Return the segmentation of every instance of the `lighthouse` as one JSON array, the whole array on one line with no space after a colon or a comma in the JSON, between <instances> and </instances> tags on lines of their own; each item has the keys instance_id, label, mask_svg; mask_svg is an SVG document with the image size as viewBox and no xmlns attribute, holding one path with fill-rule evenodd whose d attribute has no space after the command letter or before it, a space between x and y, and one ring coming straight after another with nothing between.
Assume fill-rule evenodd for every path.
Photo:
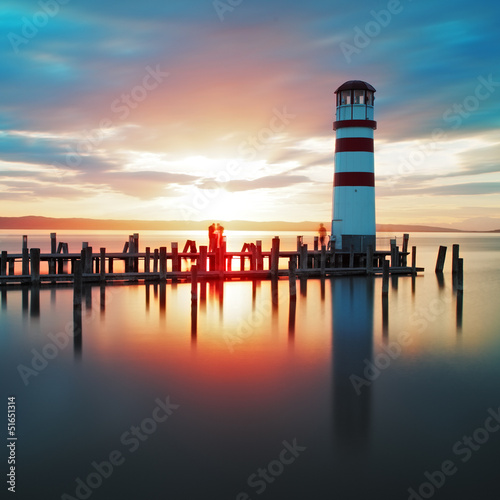
<instances>
[{"instance_id":1,"label":"lighthouse","mask_svg":"<svg viewBox=\"0 0 500 500\"><path fill-rule=\"evenodd\" d=\"M374 116L374 98L375 88L368 83L358 80L349 80L336 89L336 120L333 127L336 132L334 184L333 196L332 244L337 250L365 252L370 244L375 250L376 223L375 218L374 159L374 131L377 126Z\"/></svg>"}]
</instances>

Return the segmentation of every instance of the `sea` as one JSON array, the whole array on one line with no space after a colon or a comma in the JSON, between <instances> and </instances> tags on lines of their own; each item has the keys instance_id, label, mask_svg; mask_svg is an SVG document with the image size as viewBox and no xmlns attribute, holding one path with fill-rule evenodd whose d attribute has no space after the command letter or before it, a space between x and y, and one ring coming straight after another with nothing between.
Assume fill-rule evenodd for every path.
<instances>
[{"instance_id":1,"label":"sea","mask_svg":"<svg viewBox=\"0 0 500 500\"><path fill-rule=\"evenodd\" d=\"M76 335L72 287L0 286L0 332L3 450L0 456L4 472L2 498L82 500L323 500L418 500L422 499L491 500L499 498L498 465L500 442L500 234L471 233L411 233L409 246L417 246L417 266L426 269L417 276L391 277L388 297L382 297L382 277L338 277L297 282L297 301L290 300L288 280L208 283L205 295L193 308L189 283L93 285L84 287L80 335ZM129 234L116 231L59 231L56 237L76 253L85 241L92 247L121 252ZM264 250L270 250L273 236L280 236L282 249L295 250L297 233L226 231L229 250L239 251L244 243L262 240ZM24 233L28 236L28 246L48 252L51 244L48 231L0 231L0 249L19 254ZM177 240L181 249L188 238L207 245L207 232L142 231L139 248L167 246ZM458 292L451 268L452 244L458 244L464 263L464 291ZM439 246L448 247L443 275L436 275L434 270ZM401 244L402 234L377 234L377 249L388 249L391 237ZM315 233L304 232L303 241L312 247Z\"/></svg>"}]
</instances>

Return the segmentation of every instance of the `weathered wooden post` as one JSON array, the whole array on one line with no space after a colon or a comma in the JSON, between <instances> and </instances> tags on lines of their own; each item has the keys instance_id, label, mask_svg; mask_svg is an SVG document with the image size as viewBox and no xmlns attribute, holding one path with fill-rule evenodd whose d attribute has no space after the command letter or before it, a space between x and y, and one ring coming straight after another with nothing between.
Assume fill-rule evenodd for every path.
<instances>
[{"instance_id":1,"label":"weathered wooden post","mask_svg":"<svg viewBox=\"0 0 500 500\"><path fill-rule=\"evenodd\" d=\"M166 247L160 247L159 258L160 276L160 280L165 281L167 276L167 256Z\"/></svg>"},{"instance_id":2,"label":"weathered wooden post","mask_svg":"<svg viewBox=\"0 0 500 500\"><path fill-rule=\"evenodd\" d=\"M7 251L3 251L1 252L0 265L0 276L6 276L7 272L7 263L8 253ZM0 281L2 283L5 281Z\"/></svg>"},{"instance_id":3,"label":"weathered wooden post","mask_svg":"<svg viewBox=\"0 0 500 500\"><path fill-rule=\"evenodd\" d=\"M150 247L146 247L145 252L144 271L144 273L149 274L150 272L150 267L151 251Z\"/></svg>"},{"instance_id":4,"label":"weathered wooden post","mask_svg":"<svg viewBox=\"0 0 500 500\"><path fill-rule=\"evenodd\" d=\"M383 269L382 290L382 294L384 295L388 295L389 289L389 261L385 259L384 258L383 265Z\"/></svg>"},{"instance_id":5,"label":"weathered wooden post","mask_svg":"<svg viewBox=\"0 0 500 500\"><path fill-rule=\"evenodd\" d=\"M206 272L207 268L207 253L208 249L207 246L200 246L199 249L199 254L198 267L200 272Z\"/></svg>"},{"instance_id":6,"label":"weathered wooden post","mask_svg":"<svg viewBox=\"0 0 500 500\"><path fill-rule=\"evenodd\" d=\"M453 244L452 251L452 274L456 274L458 273L458 269L459 249L459 245L457 244Z\"/></svg>"},{"instance_id":7,"label":"weathered wooden post","mask_svg":"<svg viewBox=\"0 0 500 500\"><path fill-rule=\"evenodd\" d=\"M84 273L92 274L93 272L93 250L91 246L87 246L84 250L85 252L85 256Z\"/></svg>"},{"instance_id":8,"label":"weathered wooden post","mask_svg":"<svg viewBox=\"0 0 500 500\"><path fill-rule=\"evenodd\" d=\"M15 259L13 258L9 259L8 260L8 274L10 275L14 275L15 273Z\"/></svg>"},{"instance_id":9,"label":"weathered wooden post","mask_svg":"<svg viewBox=\"0 0 500 500\"><path fill-rule=\"evenodd\" d=\"M263 265L262 246L262 241L257 239L256 244L256 251L257 269L258 271L262 271L264 269Z\"/></svg>"},{"instance_id":10,"label":"weathered wooden post","mask_svg":"<svg viewBox=\"0 0 500 500\"><path fill-rule=\"evenodd\" d=\"M349 268L353 268L354 266L354 247L351 243L350 247L349 262Z\"/></svg>"},{"instance_id":11,"label":"weathered wooden post","mask_svg":"<svg viewBox=\"0 0 500 500\"><path fill-rule=\"evenodd\" d=\"M34 285L40 283L40 249L35 248L30 249L31 272L31 280Z\"/></svg>"},{"instance_id":12,"label":"weathered wooden post","mask_svg":"<svg viewBox=\"0 0 500 500\"><path fill-rule=\"evenodd\" d=\"M323 276L325 275L326 263L326 246L324 245L322 245L321 250L320 262L321 274Z\"/></svg>"},{"instance_id":13,"label":"weathered wooden post","mask_svg":"<svg viewBox=\"0 0 500 500\"><path fill-rule=\"evenodd\" d=\"M75 260L73 268L73 284L74 288L73 299L73 305L81 308L82 302L82 292L83 284L82 273L83 271L82 260ZM83 257L83 250L82 255Z\"/></svg>"},{"instance_id":14,"label":"weathered wooden post","mask_svg":"<svg viewBox=\"0 0 500 500\"><path fill-rule=\"evenodd\" d=\"M416 262L417 248L416 246L412 246L412 273L415 274L416 274Z\"/></svg>"},{"instance_id":15,"label":"weathered wooden post","mask_svg":"<svg viewBox=\"0 0 500 500\"><path fill-rule=\"evenodd\" d=\"M314 250L316 253L319 249L319 238L320 237L316 236L314 238Z\"/></svg>"},{"instance_id":16,"label":"weathered wooden post","mask_svg":"<svg viewBox=\"0 0 500 500\"><path fill-rule=\"evenodd\" d=\"M459 258L458 260L457 267L457 291L459 292L463 292L464 288L464 284L463 277L464 279L463 272L463 258Z\"/></svg>"},{"instance_id":17,"label":"weathered wooden post","mask_svg":"<svg viewBox=\"0 0 500 500\"><path fill-rule=\"evenodd\" d=\"M300 252L300 267L303 271L308 269L308 245L304 243L301 247Z\"/></svg>"},{"instance_id":18,"label":"weathered wooden post","mask_svg":"<svg viewBox=\"0 0 500 500\"><path fill-rule=\"evenodd\" d=\"M271 275L276 277L278 276L279 262L280 241L279 237L274 237L272 240L270 271L271 271Z\"/></svg>"},{"instance_id":19,"label":"weathered wooden post","mask_svg":"<svg viewBox=\"0 0 500 500\"><path fill-rule=\"evenodd\" d=\"M255 245L253 243L250 247L251 256L250 257L250 269L251 271L255 271L257 268L257 249Z\"/></svg>"},{"instance_id":20,"label":"weathered wooden post","mask_svg":"<svg viewBox=\"0 0 500 500\"><path fill-rule=\"evenodd\" d=\"M224 272L226 269L226 257L227 249L226 251L227 241L225 236L223 236L222 239L220 249L220 255L219 260L220 268L219 270Z\"/></svg>"},{"instance_id":21,"label":"weathered wooden post","mask_svg":"<svg viewBox=\"0 0 500 500\"><path fill-rule=\"evenodd\" d=\"M403 236L402 254L401 257L401 266L403 267L407 267L407 258L409 239L409 234L405 233Z\"/></svg>"},{"instance_id":22,"label":"weathered wooden post","mask_svg":"<svg viewBox=\"0 0 500 500\"><path fill-rule=\"evenodd\" d=\"M191 267L191 300L195 302L198 300L198 267L195 265Z\"/></svg>"},{"instance_id":23,"label":"weathered wooden post","mask_svg":"<svg viewBox=\"0 0 500 500\"><path fill-rule=\"evenodd\" d=\"M435 270L436 273L442 273L444 268L445 261L447 248L446 246L440 246L439 248L437 260Z\"/></svg>"},{"instance_id":24,"label":"weathered wooden post","mask_svg":"<svg viewBox=\"0 0 500 500\"><path fill-rule=\"evenodd\" d=\"M134 253L138 254L139 252L139 234L134 232L133 236L134 248ZM139 270L139 258L137 255L133 260L133 272L138 272Z\"/></svg>"},{"instance_id":25,"label":"weathered wooden post","mask_svg":"<svg viewBox=\"0 0 500 500\"><path fill-rule=\"evenodd\" d=\"M390 243L391 261L391 266L395 266L395 259L396 261L395 253L396 243L396 239L390 239Z\"/></svg>"},{"instance_id":26,"label":"weathered wooden post","mask_svg":"<svg viewBox=\"0 0 500 500\"><path fill-rule=\"evenodd\" d=\"M373 273L373 268L374 250L373 245L369 245L367 246L366 259L366 265L368 275Z\"/></svg>"},{"instance_id":27,"label":"weathered wooden post","mask_svg":"<svg viewBox=\"0 0 500 500\"><path fill-rule=\"evenodd\" d=\"M25 276L29 275L29 258L28 241L28 237L27 235L23 235L22 250L22 275Z\"/></svg>"},{"instance_id":28,"label":"weathered wooden post","mask_svg":"<svg viewBox=\"0 0 500 500\"><path fill-rule=\"evenodd\" d=\"M106 252L106 248L102 247L100 249L100 282L104 282L106 278L105 266Z\"/></svg>"},{"instance_id":29,"label":"weathered wooden post","mask_svg":"<svg viewBox=\"0 0 500 500\"><path fill-rule=\"evenodd\" d=\"M179 272L180 268L179 264L178 247L178 243L176 242L172 242L171 246L172 252L172 271L175 272Z\"/></svg>"},{"instance_id":30,"label":"weathered wooden post","mask_svg":"<svg viewBox=\"0 0 500 500\"><path fill-rule=\"evenodd\" d=\"M191 268L191 337L194 342L197 336L197 318L198 306L197 308L198 300L198 268L195 264Z\"/></svg>"},{"instance_id":31,"label":"weathered wooden post","mask_svg":"<svg viewBox=\"0 0 500 500\"><path fill-rule=\"evenodd\" d=\"M289 285L290 299L292 300L296 300L296 263L295 258L291 257L289 263Z\"/></svg>"},{"instance_id":32,"label":"weathered wooden post","mask_svg":"<svg viewBox=\"0 0 500 500\"><path fill-rule=\"evenodd\" d=\"M300 251L302 244L303 240L303 236L297 236L297 252L301 252Z\"/></svg>"},{"instance_id":33,"label":"weathered wooden post","mask_svg":"<svg viewBox=\"0 0 500 500\"><path fill-rule=\"evenodd\" d=\"M159 256L159 251L158 249L154 249L153 264L153 272L156 273L158 272Z\"/></svg>"},{"instance_id":34,"label":"weathered wooden post","mask_svg":"<svg viewBox=\"0 0 500 500\"><path fill-rule=\"evenodd\" d=\"M56 233L50 233L51 246L51 250L50 253L52 254L56 254L57 246ZM51 274L55 274L56 272L56 261L53 257L48 260L48 273Z\"/></svg>"}]
</instances>

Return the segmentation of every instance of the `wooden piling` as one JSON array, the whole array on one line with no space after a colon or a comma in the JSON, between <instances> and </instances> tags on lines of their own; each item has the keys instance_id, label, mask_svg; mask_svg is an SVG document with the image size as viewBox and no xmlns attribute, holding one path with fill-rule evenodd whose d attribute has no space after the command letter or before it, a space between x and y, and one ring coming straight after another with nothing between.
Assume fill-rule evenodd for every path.
<instances>
[{"instance_id":1,"label":"wooden piling","mask_svg":"<svg viewBox=\"0 0 500 500\"><path fill-rule=\"evenodd\" d=\"M354 247L351 243L350 249L349 260L349 268L353 268L354 266Z\"/></svg>"},{"instance_id":2,"label":"wooden piling","mask_svg":"<svg viewBox=\"0 0 500 500\"><path fill-rule=\"evenodd\" d=\"M146 247L145 252L144 271L144 273L150 273L150 265L151 255L151 251L150 247Z\"/></svg>"},{"instance_id":3,"label":"wooden piling","mask_svg":"<svg viewBox=\"0 0 500 500\"><path fill-rule=\"evenodd\" d=\"M373 268L374 250L373 245L368 245L366 255L366 264L367 272L370 274L374 273L373 272Z\"/></svg>"},{"instance_id":4,"label":"wooden piling","mask_svg":"<svg viewBox=\"0 0 500 500\"><path fill-rule=\"evenodd\" d=\"M22 257L22 275L25 276L29 275L29 251L27 247L28 246L24 246L24 242L23 240Z\"/></svg>"},{"instance_id":5,"label":"wooden piling","mask_svg":"<svg viewBox=\"0 0 500 500\"><path fill-rule=\"evenodd\" d=\"M409 239L409 235L410 234L406 233L403 236L403 241L401 253L401 263L400 261L401 266L406 267L407 265L407 258Z\"/></svg>"},{"instance_id":6,"label":"wooden piling","mask_svg":"<svg viewBox=\"0 0 500 500\"><path fill-rule=\"evenodd\" d=\"M321 250L320 263L321 275L323 276L325 275L326 263L326 246L324 245L322 245Z\"/></svg>"},{"instance_id":7,"label":"wooden piling","mask_svg":"<svg viewBox=\"0 0 500 500\"><path fill-rule=\"evenodd\" d=\"M100 281L104 283L106 276L105 268L106 252L106 248L102 247L100 249Z\"/></svg>"},{"instance_id":8,"label":"wooden piling","mask_svg":"<svg viewBox=\"0 0 500 500\"><path fill-rule=\"evenodd\" d=\"M36 248L30 249L31 272L31 279L32 283L36 284L40 283L40 249Z\"/></svg>"},{"instance_id":9,"label":"wooden piling","mask_svg":"<svg viewBox=\"0 0 500 500\"><path fill-rule=\"evenodd\" d=\"M197 264L198 264L199 271L204 272L206 272L207 268L207 257L208 247L206 246L200 246L199 249L199 259Z\"/></svg>"},{"instance_id":10,"label":"wooden piling","mask_svg":"<svg viewBox=\"0 0 500 500\"><path fill-rule=\"evenodd\" d=\"M263 265L262 246L262 241L257 239L256 244L256 266L258 271L262 271L264 269Z\"/></svg>"},{"instance_id":11,"label":"wooden piling","mask_svg":"<svg viewBox=\"0 0 500 500\"><path fill-rule=\"evenodd\" d=\"M314 250L315 252L319 250L319 238L320 237L316 236L314 238Z\"/></svg>"},{"instance_id":12,"label":"wooden piling","mask_svg":"<svg viewBox=\"0 0 500 500\"><path fill-rule=\"evenodd\" d=\"M83 268L81 260L76 260L73 267L73 273L74 279L73 286L74 290L73 299L73 305L81 307L82 301L82 290L83 286L82 281L82 276Z\"/></svg>"},{"instance_id":13,"label":"wooden piling","mask_svg":"<svg viewBox=\"0 0 500 500\"><path fill-rule=\"evenodd\" d=\"M167 274L167 256L166 247L160 247L159 258L160 277L161 281L166 280Z\"/></svg>"},{"instance_id":14,"label":"wooden piling","mask_svg":"<svg viewBox=\"0 0 500 500\"><path fill-rule=\"evenodd\" d=\"M452 274L456 274L458 273L458 269L459 249L459 245L457 244L453 244L452 251Z\"/></svg>"},{"instance_id":15,"label":"wooden piling","mask_svg":"<svg viewBox=\"0 0 500 500\"><path fill-rule=\"evenodd\" d=\"M383 269L382 290L382 294L384 295L388 295L389 289L389 261L384 259L383 264Z\"/></svg>"},{"instance_id":16,"label":"wooden piling","mask_svg":"<svg viewBox=\"0 0 500 500\"><path fill-rule=\"evenodd\" d=\"M153 272L156 273L158 272L159 256L159 251L158 249L154 249L153 258Z\"/></svg>"},{"instance_id":17,"label":"wooden piling","mask_svg":"<svg viewBox=\"0 0 500 500\"><path fill-rule=\"evenodd\" d=\"M446 246L440 246L439 248L438 255L436 263L435 272L438 273L442 273L444 268L445 261L447 248Z\"/></svg>"},{"instance_id":18,"label":"wooden piling","mask_svg":"<svg viewBox=\"0 0 500 500\"><path fill-rule=\"evenodd\" d=\"M301 252L300 251L302 244L303 240L303 236L297 236L297 252Z\"/></svg>"},{"instance_id":19,"label":"wooden piling","mask_svg":"<svg viewBox=\"0 0 500 500\"><path fill-rule=\"evenodd\" d=\"M463 292L464 288L463 271L463 258L459 258L457 264L457 291L459 292Z\"/></svg>"},{"instance_id":20,"label":"wooden piling","mask_svg":"<svg viewBox=\"0 0 500 500\"><path fill-rule=\"evenodd\" d=\"M7 261L8 255L7 251L3 251L1 252L0 265L0 276L6 276L7 272Z\"/></svg>"},{"instance_id":21,"label":"wooden piling","mask_svg":"<svg viewBox=\"0 0 500 500\"><path fill-rule=\"evenodd\" d=\"M276 276L278 275L279 263L279 259L280 241L279 237L274 237L272 241L271 256L270 268L271 274L272 276Z\"/></svg>"},{"instance_id":22,"label":"wooden piling","mask_svg":"<svg viewBox=\"0 0 500 500\"><path fill-rule=\"evenodd\" d=\"M291 301L296 299L296 265L295 258L290 258L289 265L289 289Z\"/></svg>"},{"instance_id":23,"label":"wooden piling","mask_svg":"<svg viewBox=\"0 0 500 500\"><path fill-rule=\"evenodd\" d=\"M13 257L12 259L8 259L8 274L12 276L15 274L15 260Z\"/></svg>"},{"instance_id":24,"label":"wooden piling","mask_svg":"<svg viewBox=\"0 0 500 500\"><path fill-rule=\"evenodd\" d=\"M308 269L308 246L307 244L303 244L301 248L300 259L300 267L303 271Z\"/></svg>"},{"instance_id":25,"label":"wooden piling","mask_svg":"<svg viewBox=\"0 0 500 500\"><path fill-rule=\"evenodd\" d=\"M416 246L412 246L412 273L415 274L416 274L416 262L417 248Z\"/></svg>"},{"instance_id":26,"label":"wooden piling","mask_svg":"<svg viewBox=\"0 0 500 500\"><path fill-rule=\"evenodd\" d=\"M195 303L198 299L198 267L196 266L192 266L191 269L191 300Z\"/></svg>"},{"instance_id":27,"label":"wooden piling","mask_svg":"<svg viewBox=\"0 0 500 500\"><path fill-rule=\"evenodd\" d=\"M178 253L178 243L176 242L172 242L171 246L172 250L172 271L177 273L180 269L180 263Z\"/></svg>"}]
</instances>

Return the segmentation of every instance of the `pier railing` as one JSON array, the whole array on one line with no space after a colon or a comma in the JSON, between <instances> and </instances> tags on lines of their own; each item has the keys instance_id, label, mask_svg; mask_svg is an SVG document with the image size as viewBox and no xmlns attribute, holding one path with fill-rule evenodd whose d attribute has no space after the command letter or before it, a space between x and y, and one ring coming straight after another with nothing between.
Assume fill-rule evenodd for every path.
<instances>
[{"instance_id":1,"label":"pier railing","mask_svg":"<svg viewBox=\"0 0 500 500\"><path fill-rule=\"evenodd\" d=\"M39 248L28 248L28 239L24 235L21 253L0 252L0 285L16 284L71 283L77 278L85 282L136 281L157 280L192 281L192 268L196 267L197 279L267 279L283 277L304 277L354 275L372 275L383 274L385 265L388 273L414 275L424 270L416 266L416 246L411 249L411 265L408 265L408 239L406 234L401 249L391 240L391 250L378 251L369 246L366 252L336 251L320 245L316 236L312 250L298 235L296 250L281 250L279 237L273 238L271 249L267 251L263 249L261 241L246 243L240 252L227 251L225 238L219 248L211 250L205 245L197 246L195 241L188 240L181 252L177 242L171 243L169 250L165 245L154 249L147 247L140 252L138 234L131 235L125 244L122 252L109 252L105 247L96 251L84 241L80 252L70 253L68 244L61 242L57 245L56 234L51 232L51 252L42 254Z\"/></svg>"}]
</instances>

